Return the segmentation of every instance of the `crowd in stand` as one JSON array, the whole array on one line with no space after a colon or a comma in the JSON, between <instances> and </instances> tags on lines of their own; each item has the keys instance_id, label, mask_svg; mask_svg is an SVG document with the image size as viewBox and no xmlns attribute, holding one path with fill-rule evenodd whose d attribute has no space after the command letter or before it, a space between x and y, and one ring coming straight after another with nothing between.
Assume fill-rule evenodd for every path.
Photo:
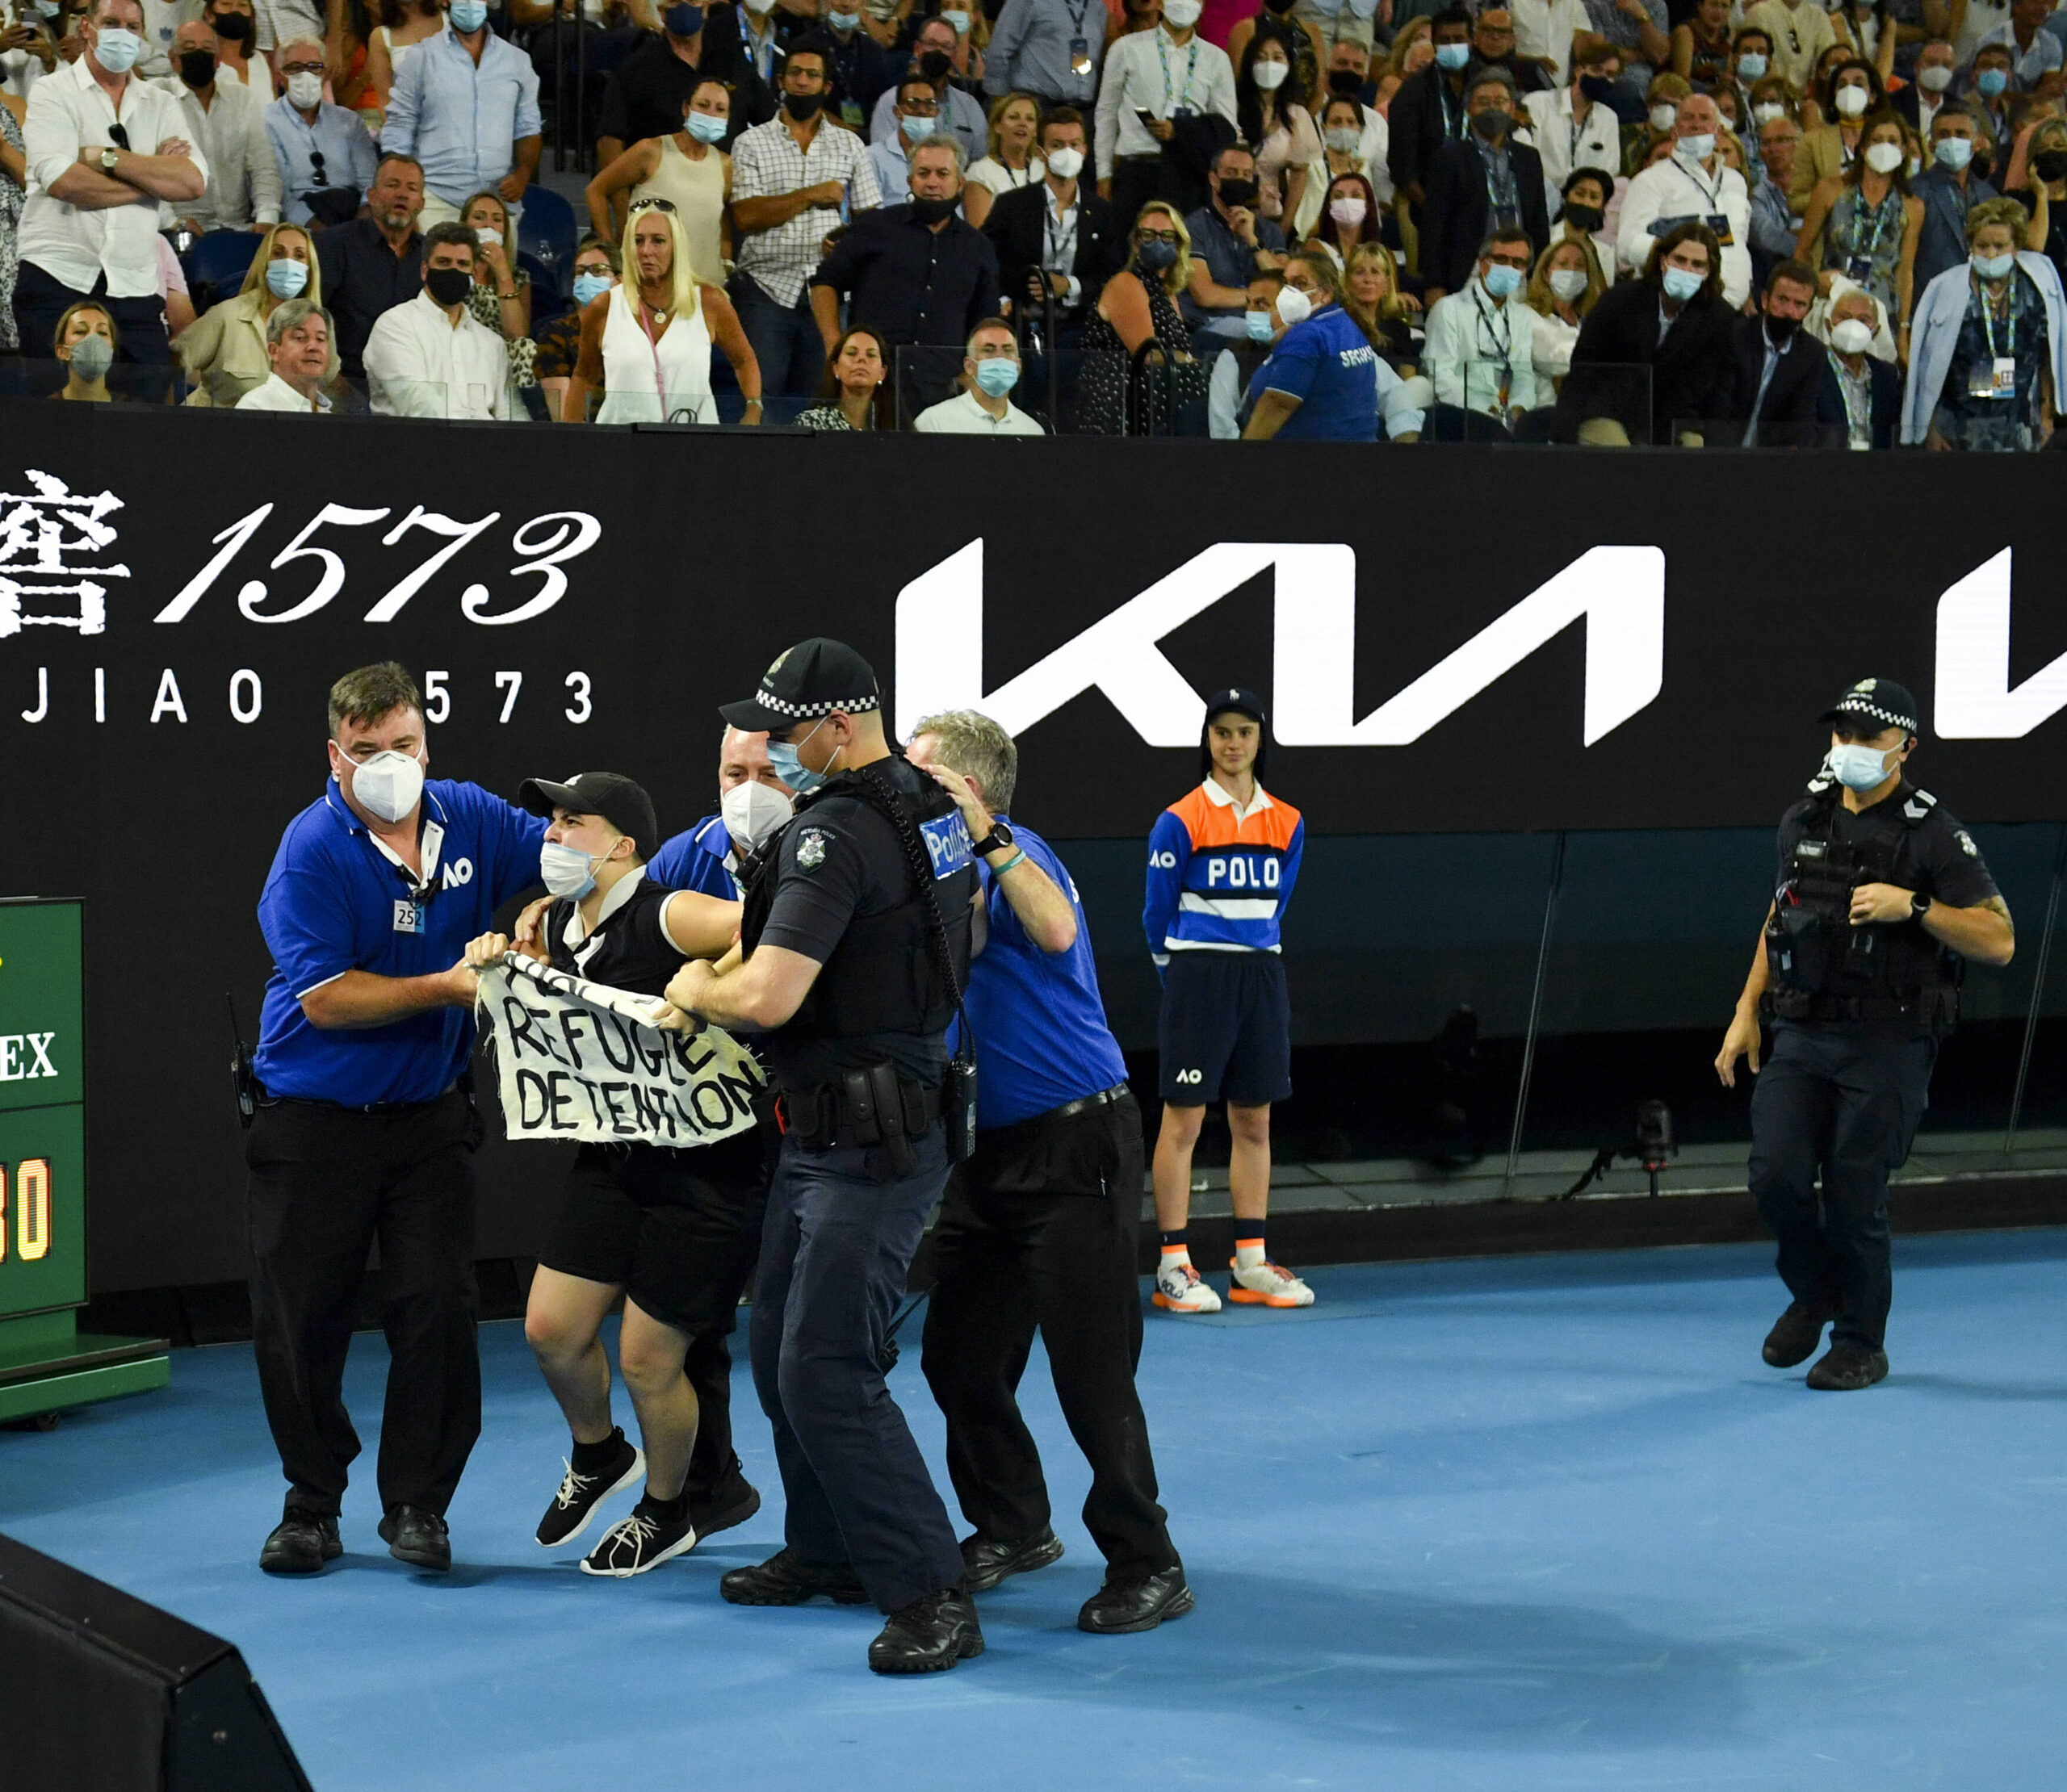
<instances>
[{"instance_id":1,"label":"crowd in stand","mask_svg":"<svg viewBox=\"0 0 2067 1792\"><path fill-rule=\"evenodd\" d=\"M119 363L178 366L190 404L550 421L783 421L817 429L1186 434L1235 438L2031 450L2048 445L2067 373L2067 12L2035 0L0 0L0 352L61 362L63 400L107 400ZM519 246L548 128L593 160L585 237L550 266ZM240 287L196 283L191 251L230 232L256 247Z\"/></svg>"}]
</instances>

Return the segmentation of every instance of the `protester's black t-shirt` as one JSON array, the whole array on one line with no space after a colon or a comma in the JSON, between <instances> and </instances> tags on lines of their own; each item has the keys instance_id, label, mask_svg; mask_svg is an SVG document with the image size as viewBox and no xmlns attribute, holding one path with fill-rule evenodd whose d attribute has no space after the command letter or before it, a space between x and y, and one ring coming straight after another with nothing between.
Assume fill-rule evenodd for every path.
<instances>
[{"instance_id":1,"label":"protester's black t-shirt","mask_svg":"<svg viewBox=\"0 0 2067 1792\"><path fill-rule=\"evenodd\" d=\"M575 947L566 944L567 923L576 905L574 898L558 898L551 903L544 918L544 936L554 968L595 982L644 996L659 997L685 961L686 955L668 939L661 922L661 911L673 892L648 883L642 874L632 893Z\"/></svg>"}]
</instances>

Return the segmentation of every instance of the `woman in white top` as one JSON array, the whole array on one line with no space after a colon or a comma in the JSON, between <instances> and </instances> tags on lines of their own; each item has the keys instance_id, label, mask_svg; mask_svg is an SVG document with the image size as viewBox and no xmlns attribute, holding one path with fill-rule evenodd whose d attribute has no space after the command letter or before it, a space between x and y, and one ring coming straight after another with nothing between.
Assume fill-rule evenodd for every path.
<instances>
[{"instance_id":1,"label":"woman in white top","mask_svg":"<svg viewBox=\"0 0 2067 1792\"><path fill-rule=\"evenodd\" d=\"M253 0L213 0L213 5L203 6L204 20L216 30L218 40L216 81L232 81L258 94L262 106L275 97L272 69L262 57L254 65L252 58L257 45L257 23Z\"/></svg>"},{"instance_id":2,"label":"woman in white top","mask_svg":"<svg viewBox=\"0 0 2067 1792\"><path fill-rule=\"evenodd\" d=\"M442 31L445 18L438 0L383 0L383 22L371 32L365 71L372 90L372 103L384 115L395 80L406 59L417 46Z\"/></svg>"},{"instance_id":3,"label":"woman in white top","mask_svg":"<svg viewBox=\"0 0 2067 1792\"><path fill-rule=\"evenodd\" d=\"M968 167L962 195L963 215L971 226L981 229L996 195L1038 183L1045 178L1045 163L1034 150L1041 118L1040 102L1032 94L1015 92L993 103L988 113L988 155Z\"/></svg>"},{"instance_id":4,"label":"woman in white top","mask_svg":"<svg viewBox=\"0 0 2067 1792\"><path fill-rule=\"evenodd\" d=\"M1306 106L1306 94L1293 59L1293 45L1285 26L1273 19L1258 23L1235 80L1239 139L1254 146L1259 189L1258 216L1282 224L1297 217L1304 194L1308 165L1323 156L1323 143Z\"/></svg>"},{"instance_id":5,"label":"woman in white top","mask_svg":"<svg viewBox=\"0 0 2067 1792\"><path fill-rule=\"evenodd\" d=\"M652 198L632 207L623 283L592 299L583 312L579 358L564 400L562 421L586 422L589 391L600 388L606 393L596 422L666 421L715 424L719 420L710 385L710 358L714 341L729 361L747 403L744 422L757 425L761 420L761 371L735 312L721 287L697 283L680 219L670 202Z\"/></svg>"},{"instance_id":6,"label":"woman in white top","mask_svg":"<svg viewBox=\"0 0 2067 1792\"><path fill-rule=\"evenodd\" d=\"M635 142L597 174L585 189L585 199L594 232L603 241L616 247L622 228L618 195L629 191L629 205L650 197L665 199L675 207L690 245L691 266L701 283L723 286L730 250L728 210L732 194L732 158L717 147L727 130L732 94L723 82L711 78L700 81L689 97L681 132Z\"/></svg>"},{"instance_id":7,"label":"woman in white top","mask_svg":"<svg viewBox=\"0 0 2067 1792\"><path fill-rule=\"evenodd\" d=\"M1287 237L1303 241L1312 235L1320 223L1330 185L1338 175L1361 174L1377 191L1377 173L1361 153L1366 132L1364 108L1356 99L1337 96L1330 98L1322 114L1321 139L1324 146L1321 155L1307 165L1301 202L1284 220ZM1379 220L1373 220L1371 235L1376 235Z\"/></svg>"},{"instance_id":8,"label":"woman in white top","mask_svg":"<svg viewBox=\"0 0 2067 1792\"><path fill-rule=\"evenodd\" d=\"M1597 256L1588 255L1588 245L1562 237L1552 242L1537 258L1525 296L1533 321L1532 362L1540 393L1562 382L1570 369L1572 352L1584 319L1606 287Z\"/></svg>"}]
</instances>

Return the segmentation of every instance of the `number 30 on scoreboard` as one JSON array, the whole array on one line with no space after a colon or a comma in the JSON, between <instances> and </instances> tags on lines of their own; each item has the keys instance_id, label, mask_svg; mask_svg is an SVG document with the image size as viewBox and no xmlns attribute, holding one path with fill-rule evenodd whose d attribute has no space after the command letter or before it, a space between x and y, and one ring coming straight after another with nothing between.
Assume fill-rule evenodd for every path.
<instances>
[{"instance_id":1,"label":"number 30 on scoreboard","mask_svg":"<svg viewBox=\"0 0 2067 1792\"><path fill-rule=\"evenodd\" d=\"M24 1160L16 1167L10 1183L16 1252L21 1260L28 1262L43 1258L50 1249L51 1171L47 1159L36 1158ZM4 1261L8 1253L9 1228L6 1222L10 1190L6 1165L0 1163L0 1261Z\"/></svg>"}]
</instances>

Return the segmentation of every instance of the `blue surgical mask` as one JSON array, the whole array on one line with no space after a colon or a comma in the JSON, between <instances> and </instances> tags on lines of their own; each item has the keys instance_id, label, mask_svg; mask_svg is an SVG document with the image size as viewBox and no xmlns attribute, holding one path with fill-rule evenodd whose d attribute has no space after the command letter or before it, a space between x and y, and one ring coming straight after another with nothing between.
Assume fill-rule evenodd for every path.
<instances>
[{"instance_id":1,"label":"blue surgical mask","mask_svg":"<svg viewBox=\"0 0 2067 1792\"><path fill-rule=\"evenodd\" d=\"M584 307L611 289L612 283L606 274L584 272L576 276L572 284L572 294L577 305Z\"/></svg>"},{"instance_id":2,"label":"blue surgical mask","mask_svg":"<svg viewBox=\"0 0 2067 1792\"><path fill-rule=\"evenodd\" d=\"M975 377L976 383L986 395L994 398L1003 397L1015 387L1020 378L1020 369L1017 362L1003 357L992 357L977 362Z\"/></svg>"},{"instance_id":3,"label":"blue surgical mask","mask_svg":"<svg viewBox=\"0 0 2067 1792\"><path fill-rule=\"evenodd\" d=\"M1437 46L1435 51L1435 61L1437 66L1448 72L1457 72L1465 68L1469 62L1471 52L1470 44L1448 44Z\"/></svg>"},{"instance_id":4,"label":"blue surgical mask","mask_svg":"<svg viewBox=\"0 0 2067 1792\"><path fill-rule=\"evenodd\" d=\"M1740 78L1746 83L1754 83L1765 77L1769 66L1767 57L1758 52L1746 52L1739 57L1738 67Z\"/></svg>"},{"instance_id":5,"label":"blue surgical mask","mask_svg":"<svg viewBox=\"0 0 2067 1792\"><path fill-rule=\"evenodd\" d=\"M449 10L449 17L454 30L463 34L470 34L481 28L487 20L488 9L485 0L453 0Z\"/></svg>"},{"instance_id":6,"label":"blue surgical mask","mask_svg":"<svg viewBox=\"0 0 2067 1792\"><path fill-rule=\"evenodd\" d=\"M1267 343L1272 340L1274 333L1272 318L1268 312L1245 312L1245 326L1248 339L1253 342Z\"/></svg>"},{"instance_id":7,"label":"blue surgical mask","mask_svg":"<svg viewBox=\"0 0 2067 1792\"><path fill-rule=\"evenodd\" d=\"M1984 280L1992 281L2006 278L2015 266L2014 253L1989 257L1975 255L1970 257L1971 265L1976 274Z\"/></svg>"},{"instance_id":8,"label":"blue surgical mask","mask_svg":"<svg viewBox=\"0 0 2067 1792\"><path fill-rule=\"evenodd\" d=\"M1950 136L1936 140L1933 146L1934 161L1955 172L1965 169L1970 162L1973 153L1973 141L1967 138Z\"/></svg>"},{"instance_id":9,"label":"blue surgical mask","mask_svg":"<svg viewBox=\"0 0 2067 1792\"><path fill-rule=\"evenodd\" d=\"M540 877L551 895L577 899L589 893L595 886L594 868L597 861L593 856L560 843L547 840L541 844Z\"/></svg>"},{"instance_id":10,"label":"blue surgical mask","mask_svg":"<svg viewBox=\"0 0 2067 1792\"><path fill-rule=\"evenodd\" d=\"M98 31L93 52L95 60L111 74L120 75L128 73L139 60L144 48L144 40L140 36L119 27L103 26Z\"/></svg>"},{"instance_id":11,"label":"blue surgical mask","mask_svg":"<svg viewBox=\"0 0 2067 1792\"><path fill-rule=\"evenodd\" d=\"M776 739L771 735L767 746L770 764L778 779L799 796L822 786L834 775L830 765L825 771L815 771L805 766L800 759L799 743L794 744ZM809 741L824 724L822 720L804 739ZM836 752L833 758L836 762L840 755Z\"/></svg>"},{"instance_id":12,"label":"blue surgical mask","mask_svg":"<svg viewBox=\"0 0 2067 1792\"><path fill-rule=\"evenodd\" d=\"M686 128L694 140L702 144L711 144L721 142L729 127L729 119L713 115L693 111L686 115Z\"/></svg>"},{"instance_id":13,"label":"blue surgical mask","mask_svg":"<svg viewBox=\"0 0 2067 1792\"><path fill-rule=\"evenodd\" d=\"M1990 98L1998 97L2006 90L2008 82L2007 72L1998 67L1992 67L1978 73L1976 77L1976 86L1981 94Z\"/></svg>"},{"instance_id":14,"label":"blue surgical mask","mask_svg":"<svg viewBox=\"0 0 2067 1792\"><path fill-rule=\"evenodd\" d=\"M912 144L916 145L933 138L937 128L937 119L933 116L918 115L900 118L901 128Z\"/></svg>"},{"instance_id":15,"label":"blue surgical mask","mask_svg":"<svg viewBox=\"0 0 2067 1792\"><path fill-rule=\"evenodd\" d=\"M971 14L966 10L942 10L937 16L953 27L958 36L966 36L970 31L972 21Z\"/></svg>"},{"instance_id":16,"label":"blue surgical mask","mask_svg":"<svg viewBox=\"0 0 2067 1792\"><path fill-rule=\"evenodd\" d=\"M308 284L308 268L304 262L283 257L268 262L265 273L266 285L274 295L281 299L292 299L299 295Z\"/></svg>"},{"instance_id":17,"label":"blue surgical mask","mask_svg":"<svg viewBox=\"0 0 2067 1792\"><path fill-rule=\"evenodd\" d=\"M1662 284L1666 295L1677 302L1684 303L1696 295L1706 283L1705 276L1687 269L1668 266L1662 272Z\"/></svg>"},{"instance_id":18,"label":"blue surgical mask","mask_svg":"<svg viewBox=\"0 0 2067 1792\"><path fill-rule=\"evenodd\" d=\"M861 22L861 15L858 12L850 13L832 11L828 13L828 21L835 30L842 32L850 32L858 28Z\"/></svg>"},{"instance_id":19,"label":"blue surgical mask","mask_svg":"<svg viewBox=\"0 0 2067 1792\"><path fill-rule=\"evenodd\" d=\"M1885 781L1889 773L1885 752L1861 744L1849 743L1833 747L1826 758L1825 768L1843 785L1858 793L1874 789Z\"/></svg>"},{"instance_id":20,"label":"blue surgical mask","mask_svg":"<svg viewBox=\"0 0 2067 1792\"><path fill-rule=\"evenodd\" d=\"M1482 279L1487 293L1498 299L1505 299L1520 289L1523 281L1521 271L1507 265L1495 263L1488 268Z\"/></svg>"}]
</instances>

